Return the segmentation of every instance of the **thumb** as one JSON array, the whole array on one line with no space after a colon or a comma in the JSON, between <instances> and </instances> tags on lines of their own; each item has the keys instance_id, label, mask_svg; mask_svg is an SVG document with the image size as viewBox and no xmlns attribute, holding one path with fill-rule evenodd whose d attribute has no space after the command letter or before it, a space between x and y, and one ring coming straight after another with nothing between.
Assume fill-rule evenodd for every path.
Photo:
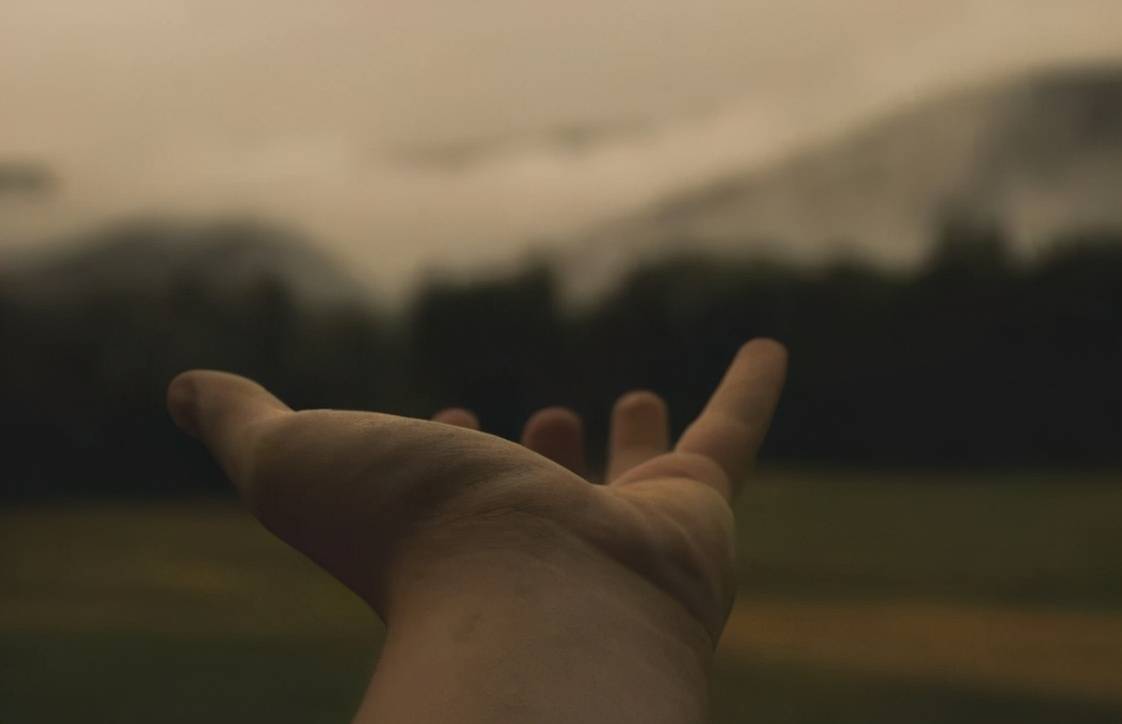
<instances>
[{"instance_id":1,"label":"thumb","mask_svg":"<svg viewBox=\"0 0 1122 724\"><path fill-rule=\"evenodd\" d=\"M253 443L261 428L258 423L293 413L291 409L257 383L240 376L224 372L204 370L193 370L179 375L170 382L167 392L167 404L170 415L180 429L202 441L231 479L237 481L246 469L253 447Z\"/></svg>"}]
</instances>

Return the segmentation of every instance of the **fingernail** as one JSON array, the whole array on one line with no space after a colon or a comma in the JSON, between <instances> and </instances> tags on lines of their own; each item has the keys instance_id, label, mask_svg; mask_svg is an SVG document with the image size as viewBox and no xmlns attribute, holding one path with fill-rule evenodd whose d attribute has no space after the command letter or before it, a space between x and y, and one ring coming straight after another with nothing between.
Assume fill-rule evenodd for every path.
<instances>
[{"instance_id":1,"label":"fingernail","mask_svg":"<svg viewBox=\"0 0 1122 724\"><path fill-rule=\"evenodd\" d=\"M194 437L198 437L198 431L196 405L196 392L194 383L188 376L180 375L170 383L167 394L167 404L170 415L177 426L184 432Z\"/></svg>"}]
</instances>

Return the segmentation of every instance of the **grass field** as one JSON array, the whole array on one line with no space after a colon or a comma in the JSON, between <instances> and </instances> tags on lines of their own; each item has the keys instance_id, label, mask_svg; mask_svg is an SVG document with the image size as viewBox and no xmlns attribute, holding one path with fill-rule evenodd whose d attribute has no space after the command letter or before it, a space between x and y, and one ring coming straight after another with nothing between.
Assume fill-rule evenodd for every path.
<instances>
[{"instance_id":1,"label":"grass field","mask_svg":"<svg viewBox=\"0 0 1122 724\"><path fill-rule=\"evenodd\" d=\"M713 686L713 721L775 723L1085 723L1122 721L1122 475L919 476L902 474L819 474L770 471L761 475L738 504L741 598L722 640ZM9 508L0 517L0 723L88 722L347 723L376 657L381 628L356 598L263 530L230 502L193 502Z\"/></svg>"}]
</instances>

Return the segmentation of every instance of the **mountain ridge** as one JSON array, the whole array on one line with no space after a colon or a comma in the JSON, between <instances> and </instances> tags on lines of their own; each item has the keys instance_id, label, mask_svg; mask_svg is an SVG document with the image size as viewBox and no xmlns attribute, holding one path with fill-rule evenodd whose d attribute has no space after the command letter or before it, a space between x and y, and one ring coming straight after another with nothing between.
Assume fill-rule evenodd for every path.
<instances>
[{"instance_id":1,"label":"mountain ridge","mask_svg":"<svg viewBox=\"0 0 1122 724\"><path fill-rule=\"evenodd\" d=\"M1081 227L1122 228L1122 63L1038 70L921 99L763 167L753 167L671 195L642 210L604 223L576 236L571 251L558 250L567 295L578 300L598 296L636 260L686 250L741 255L760 255L804 263L856 256L882 266L909 267L922 261L942 220L955 215L1002 226L1012 239L1015 255L1032 256L1057 235Z\"/></svg>"},{"instance_id":2,"label":"mountain ridge","mask_svg":"<svg viewBox=\"0 0 1122 724\"><path fill-rule=\"evenodd\" d=\"M303 302L332 305L370 302L366 290L335 261L295 233L275 226L247 219L186 220L164 217L132 219L109 224L91 233L81 235L45 253L25 257L4 270L4 284L11 297L29 301L80 299L91 293L144 292L160 295L184 284L220 296L236 297L260 285L279 287Z\"/></svg>"}]
</instances>

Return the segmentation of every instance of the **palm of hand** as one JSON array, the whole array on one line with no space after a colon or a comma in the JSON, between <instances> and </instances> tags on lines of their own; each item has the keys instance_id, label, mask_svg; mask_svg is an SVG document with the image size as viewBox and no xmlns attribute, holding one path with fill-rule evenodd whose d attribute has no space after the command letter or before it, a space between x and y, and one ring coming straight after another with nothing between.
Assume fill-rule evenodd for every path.
<instances>
[{"instance_id":1,"label":"palm of hand","mask_svg":"<svg viewBox=\"0 0 1122 724\"><path fill-rule=\"evenodd\" d=\"M732 500L763 439L783 381L786 354L778 344L760 339L743 346L705 409L671 450L665 404L649 391L621 397L614 408L605 486L586 480L580 418L562 407L538 411L526 424L520 445L479 431L474 415L457 407L443 411L427 421L376 413L317 410L294 412L255 383L226 373L194 372L179 376L169 388L169 407L180 426L203 439L264 525L333 574L385 615L403 575L442 557L474 555L511 546L546 557L556 545L607 559L675 598L717 639L734 595Z\"/></svg>"}]
</instances>

